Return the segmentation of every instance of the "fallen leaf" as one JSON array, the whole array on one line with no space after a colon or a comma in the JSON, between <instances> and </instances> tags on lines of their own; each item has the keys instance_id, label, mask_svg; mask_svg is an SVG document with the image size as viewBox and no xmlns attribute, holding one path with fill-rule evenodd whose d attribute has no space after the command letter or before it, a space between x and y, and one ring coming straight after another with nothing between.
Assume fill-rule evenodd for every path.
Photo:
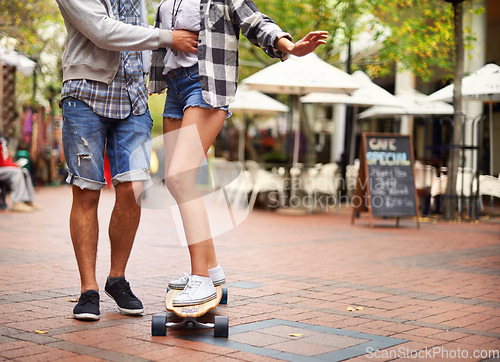
<instances>
[{"instance_id":1,"label":"fallen leaf","mask_svg":"<svg viewBox=\"0 0 500 362\"><path fill-rule=\"evenodd\" d=\"M295 337L300 337L304 334L293 333L291 334L290 335L290 336Z\"/></svg>"},{"instance_id":2,"label":"fallen leaf","mask_svg":"<svg viewBox=\"0 0 500 362\"><path fill-rule=\"evenodd\" d=\"M355 310L353 307L349 306L347 309L347 311L350 311L351 312Z\"/></svg>"},{"instance_id":3,"label":"fallen leaf","mask_svg":"<svg viewBox=\"0 0 500 362\"><path fill-rule=\"evenodd\" d=\"M78 298L70 298L72 299L68 299L65 301L72 302L78 302Z\"/></svg>"},{"instance_id":4,"label":"fallen leaf","mask_svg":"<svg viewBox=\"0 0 500 362\"><path fill-rule=\"evenodd\" d=\"M355 309L360 311L364 309L361 305L360 307L358 307Z\"/></svg>"},{"instance_id":5,"label":"fallen leaf","mask_svg":"<svg viewBox=\"0 0 500 362\"><path fill-rule=\"evenodd\" d=\"M41 334L46 334L49 332L47 331L35 330L36 333Z\"/></svg>"}]
</instances>

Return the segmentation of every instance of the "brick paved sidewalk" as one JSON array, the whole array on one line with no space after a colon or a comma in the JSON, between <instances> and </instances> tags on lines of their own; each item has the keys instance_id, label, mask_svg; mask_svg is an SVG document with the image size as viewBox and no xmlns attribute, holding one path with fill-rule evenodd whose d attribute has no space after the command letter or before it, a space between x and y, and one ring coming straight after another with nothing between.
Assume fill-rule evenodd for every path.
<instances>
[{"instance_id":1,"label":"brick paved sidewalk","mask_svg":"<svg viewBox=\"0 0 500 362\"><path fill-rule=\"evenodd\" d=\"M211 331L169 330L166 337L151 337L151 318L153 314L165 313L163 301L167 281L188 269L188 252L179 243L172 218L167 210L144 210L127 274L134 291L143 301L146 311L143 317L127 317L119 314L114 303L103 292L101 296L101 320L97 322L80 322L72 318L73 300L79 295L79 280L69 235L68 218L71 196L70 187L39 189L36 200L44 209L32 214L0 212L0 360L52 361L57 359L131 361L159 360L178 361L232 360L255 361L277 360L308 361L421 359L432 357L442 360L482 360L497 356L500 349L500 227L497 220L475 223L422 223L419 231L411 220L406 220L396 229L391 221L377 220L375 229L368 228L368 218L364 216L351 226L349 213L336 211L305 216L288 215L267 211L254 211L241 226L216 238L218 257L226 272L229 291L228 304L220 306L206 317L225 314L230 320L230 335L228 339L214 339ZM107 225L113 202L113 192L106 191L102 193L100 210L101 230L97 272L102 290L109 266L109 248Z\"/></svg>"}]
</instances>

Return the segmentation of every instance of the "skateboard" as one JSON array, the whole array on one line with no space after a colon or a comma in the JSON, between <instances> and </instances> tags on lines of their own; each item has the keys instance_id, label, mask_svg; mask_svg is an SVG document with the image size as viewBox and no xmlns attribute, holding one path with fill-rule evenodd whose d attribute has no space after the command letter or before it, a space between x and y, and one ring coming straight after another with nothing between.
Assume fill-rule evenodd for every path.
<instances>
[{"instance_id":1,"label":"skateboard","mask_svg":"<svg viewBox=\"0 0 500 362\"><path fill-rule=\"evenodd\" d=\"M196 318L215 308L220 304L227 304L227 288L219 286L216 287L217 298L201 304L191 306L173 307L173 300L183 290L176 290L168 288L165 303L166 309L174 313L178 316L185 319L180 322L169 322L167 315L153 315L152 320L152 336L165 336L167 333L167 328L188 328L192 329L197 328L214 330L214 337L218 337L227 338L229 333L229 320L227 316L214 316L214 323L207 323L199 322Z\"/></svg>"}]
</instances>

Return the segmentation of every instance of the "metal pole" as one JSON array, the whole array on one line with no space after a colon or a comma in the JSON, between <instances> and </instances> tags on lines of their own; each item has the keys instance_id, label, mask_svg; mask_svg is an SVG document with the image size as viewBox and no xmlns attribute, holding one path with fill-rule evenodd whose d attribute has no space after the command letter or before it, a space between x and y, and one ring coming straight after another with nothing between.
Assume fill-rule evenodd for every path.
<instances>
[{"instance_id":1,"label":"metal pole","mask_svg":"<svg viewBox=\"0 0 500 362\"><path fill-rule=\"evenodd\" d=\"M494 149L493 142L494 138L493 135L494 131L493 124L493 116L492 99L492 95L490 95L489 106L489 121L490 151L490 175L493 176L494 168ZM490 207L493 208L494 199L493 196L490 196Z\"/></svg>"},{"instance_id":2,"label":"metal pole","mask_svg":"<svg viewBox=\"0 0 500 362\"><path fill-rule=\"evenodd\" d=\"M353 122L352 126L351 137L350 145L349 160L349 164L352 165L354 164L355 154L355 147L356 139L357 125L358 119L357 115L358 111L358 105L354 105L352 122Z\"/></svg>"},{"instance_id":3,"label":"metal pole","mask_svg":"<svg viewBox=\"0 0 500 362\"><path fill-rule=\"evenodd\" d=\"M479 175L481 168L481 159L480 154L481 156L482 134L482 123L486 117L480 115L477 119L477 138L476 161L476 173L477 186L475 195L476 199L476 219L479 219L480 213L479 207L481 203L480 204L481 199L479 186Z\"/></svg>"},{"instance_id":4,"label":"metal pole","mask_svg":"<svg viewBox=\"0 0 500 362\"><path fill-rule=\"evenodd\" d=\"M293 154L292 163L292 168L290 174L290 179L291 183L290 188L290 199L294 198L296 194L295 185L295 172L292 172L292 169L297 167L299 160L300 138L300 114L301 116L300 107L300 101L298 95L291 95L292 109L292 114L293 128L295 133L294 136Z\"/></svg>"}]
</instances>

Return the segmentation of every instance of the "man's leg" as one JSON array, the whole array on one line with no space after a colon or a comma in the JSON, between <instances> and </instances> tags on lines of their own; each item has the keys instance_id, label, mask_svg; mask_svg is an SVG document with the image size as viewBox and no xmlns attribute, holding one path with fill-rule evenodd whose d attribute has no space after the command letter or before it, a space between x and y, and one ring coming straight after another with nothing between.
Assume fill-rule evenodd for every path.
<instances>
[{"instance_id":1,"label":"man's leg","mask_svg":"<svg viewBox=\"0 0 500 362\"><path fill-rule=\"evenodd\" d=\"M140 219L141 212L141 208L136 201L134 191L134 187L139 196L142 186L142 182L124 182L116 185L115 190L116 196L115 205L111 217L109 228L109 236L111 244L111 266L109 276L111 278L120 277L125 275L125 270L130 254Z\"/></svg>"},{"instance_id":2,"label":"man's leg","mask_svg":"<svg viewBox=\"0 0 500 362\"><path fill-rule=\"evenodd\" d=\"M90 290L99 290L95 275L97 250L98 236L99 229L98 224L97 210L100 196L100 191L82 189L76 186L72 186L73 196L73 201L70 216L70 231L81 280L81 293Z\"/></svg>"},{"instance_id":3,"label":"man's leg","mask_svg":"<svg viewBox=\"0 0 500 362\"><path fill-rule=\"evenodd\" d=\"M125 278L125 270L133 244L140 218L141 209L135 199L134 188L138 195L142 193L142 182L124 182L116 184L115 189L116 199L110 222L109 230L109 234L111 245L111 266L109 276L106 282L105 290L107 295L113 299L117 304L120 311L125 314L132 315L138 315L143 313L144 309L142 303L133 293L128 282Z\"/></svg>"},{"instance_id":4,"label":"man's leg","mask_svg":"<svg viewBox=\"0 0 500 362\"><path fill-rule=\"evenodd\" d=\"M112 214L109 227L109 234L111 246L111 262L110 273L105 286L105 291L117 304L120 311L125 314L134 315L142 314L144 310L142 303L133 293L128 282L125 278L125 271L139 223L141 212L140 206L135 197L142 194L143 182L149 179L149 169L151 150L151 133L152 120L148 111L144 115L138 116L130 115L126 120L113 122L113 127L108 133L107 148L112 176L115 187L115 204Z\"/></svg>"},{"instance_id":5,"label":"man's leg","mask_svg":"<svg viewBox=\"0 0 500 362\"><path fill-rule=\"evenodd\" d=\"M100 316L98 285L96 279L96 260L99 229L97 212L101 188L105 186L103 167L104 147L106 143L106 134L109 122L102 119L84 102L71 98L64 98L63 103L63 142L65 157L69 172L67 182L73 185L73 201L70 216L70 232L80 274L82 293L77 304L73 310L73 314L76 319L89 320L98 320Z\"/></svg>"}]
</instances>

